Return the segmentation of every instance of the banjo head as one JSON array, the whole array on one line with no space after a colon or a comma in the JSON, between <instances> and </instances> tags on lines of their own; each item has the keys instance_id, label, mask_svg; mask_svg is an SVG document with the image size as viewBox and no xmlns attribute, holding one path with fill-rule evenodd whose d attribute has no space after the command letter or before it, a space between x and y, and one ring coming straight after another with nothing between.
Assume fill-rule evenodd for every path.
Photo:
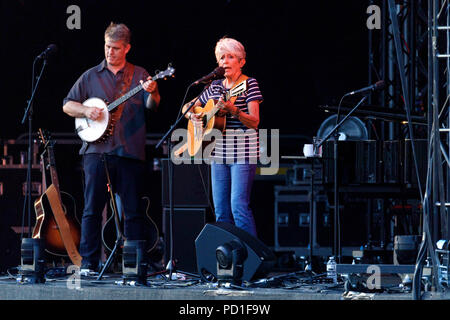
<instances>
[{"instance_id":1,"label":"banjo head","mask_svg":"<svg viewBox=\"0 0 450 320\"><path fill-rule=\"evenodd\" d=\"M82 104L89 107L96 107L102 109L102 113L100 118L94 121L86 118L75 118L75 128L77 133L82 140L88 142L93 142L97 140L103 136L108 127L110 116L105 102L99 98L89 98Z\"/></svg>"}]
</instances>

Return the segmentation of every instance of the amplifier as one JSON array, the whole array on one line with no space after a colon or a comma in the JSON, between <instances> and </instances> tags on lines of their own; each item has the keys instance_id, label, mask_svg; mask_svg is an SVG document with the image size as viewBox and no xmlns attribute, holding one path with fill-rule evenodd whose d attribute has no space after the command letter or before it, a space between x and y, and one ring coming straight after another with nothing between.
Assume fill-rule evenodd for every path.
<instances>
[{"instance_id":1,"label":"amplifier","mask_svg":"<svg viewBox=\"0 0 450 320\"><path fill-rule=\"evenodd\" d=\"M418 185L413 154L412 149L412 144L410 139L405 139L404 146L404 174L405 184L409 184L413 186L417 186ZM417 161L419 176L422 187L424 186L426 181L427 167L427 155L428 141L425 139L415 139L415 152L417 157Z\"/></svg>"},{"instance_id":2,"label":"amplifier","mask_svg":"<svg viewBox=\"0 0 450 320\"><path fill-rule=\"evenodd\" d=\"M384 183L394 183L405 184L411 187L417 187L417 177L410 138L403 140L399 140L385 141L383 144ZM422 186L425 184L427 171L427 155L428 141L425 139L415 139L415 149L417 160L419 176Z\"/></svg>"},{"instance_id":3,"label":"amplifier","mask_svg":"<svg viewBox=\"0 0 450 320\"><path fill-rule=\"evenodd\" d=\"M173 176L171 182L169 178L169 159L162 159L162 206L166 207L170 207L169 198L169 189L170 183L173 183L173 207L193 207L197 208L202 207L209 207L210 199L210 169L209 165L204 163L200 164L185 164L173 165Z\"/></svg>"},{"instance_id":4,"label":"amplifier","mask_svg":"<svg viewBox=\"0 0 450 320\"><path fill-rule=\"evenodd\" d=\"M380 151L381 147L379 142L374 140L364 140L360 141L338 141L338 164L339 182L341 185L364 184L375 184L380 183L382 178L378 164L380 161ZM323 158L324 176L324 182L327 184L334 184L334 141L326 141L324 144Z\"/></svg>"},{"instance_id":5,"label":"amplifier","mask_svg":"<svg viewBox=\"0 0 450 320\"><path fill-rule=\"evenodd\" d=\"M206 208L173 208L172 224L173 246L173 259L177 270L189 272L193 273L197 272L195 240L205 225ZM163 225L165 244L165 252L164 259L166 264L170 259L170 245L171 241L170 234L170 208L165 207L163 210Z\"/></svg>"},{"instance_id":6,"label":"amplifier","mask_svg":"<svg viewBox=\"0 0 450 320\"><path fill-rule=\"evenodd\" d=\"M27 194L27 168L15 168L7 166L0 166L0 221L4 224L15 227L21 226L22 220L22 214L24 206L25 195ZM32 197L31 201L32 207L31 211L32 213L32 227L35 220L34 207L34 201L43 193L41 180L42 180L40 169L32 169L31 176L31 193ZM25 217L25 224L27 221L27 217Z\"/></svg>"},{"instance_id":7,"label":"amplifier","mask_svg":"<svg viewBox=\"0 0 450 320\"><path fill-rule=\"evenodd\" d=\"M27 168L19 168L13 165L2 165L0 168L0 272L5 272L8 268L20 266L20 241L22 231L26 234L30 229L28 227L28 210L25 211L24 222L24 229L22 230L22 220L25 196L27 192L27 185L26 181L27 175ZM32 183L31 216L30 218L31 228L34 227L35 221L34 200L42 194L41 174L39 169L32 169L31 175Z\"/></svg>"}]
</instances>

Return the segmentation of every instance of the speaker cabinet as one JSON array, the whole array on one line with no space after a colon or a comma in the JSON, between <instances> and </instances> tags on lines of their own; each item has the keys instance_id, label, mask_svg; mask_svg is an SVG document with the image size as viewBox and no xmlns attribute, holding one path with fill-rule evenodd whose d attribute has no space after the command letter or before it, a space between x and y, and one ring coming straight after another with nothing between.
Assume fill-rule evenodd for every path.
<instances>
[{"instance_id":1,"label":"speaker cabinet","mask_svg":"<svg viewBox=\"0 0 450 320\"><path fill-rule=\"evenodd\" d=\"M414 158L412 148L412 142L410 139L406 139L404 145L404 174L405 184L409 184L413 186L418 186L417 176L415 168ZM427 155L428 141L425 139L415 139L415 153L416 151L419 178L422 186L424 186L426 181L427 167Z\"/></svg>"},{"instance_id":2,"label":"speaker cabinet","mask_svg":"<svg viewBox=\"0 0 450 320\"><path fill-rule=\"evenodd\" d=\"M202 207L209 207L210 191L210 170L209 165L204 163L200 164L181 164L177 165L173 164L173 176L172 180L173 186L173 207L193 207L197 208ZM170 207L169 190L170 181L169 176L169 159L162 159L162 205L165 207Z\"/></svg>"},{"instance_id":3,"label":"speaker cabinet","mask_svg":"<svg viewBox=\"0 0 450 320\"><path fill-rule=\"evenodd\" d=\"M5 165L0 167L0 272L5 272L8 268L20 265L20 241L22 230L26 235L29 229L28 222L28 210L25 211L25 215L23 217L24 202L27 191L27 169L12 165L12 166ZM32 207L30 211L30 228L33 228L36 220L35 211L33 205L36 198L41 195L42 191L41 176L39 169L33 168L31 174L32 197L31 202ZM24 230L22 227L22 216L24 219Z\"/></svg>"},{"instance_id":4,"label":"speaker cabinet","mask_svg":"<svg viewBox=\"0 0 450 320\"><path fill-rule=\"evenodd\" d=\"M19 266L21 262L20 260L21 254L21 245L20 241L21 235L12 230L10 226L4 225L0 220L0 273L6 272L10 268Z\"/></svg>"},{"instance_id":5,"label":"speaker cabinet","mask_svg":"<svg viewBox=\"0 0 450 320\"><path fill-rule=\"evenodd\" d=\"M380 154L379 150L381 147L377 140L364 140L362 141L338 141L338 163L339 182L341 185L364 184L373 184L380 183L381 177L377 164L379 161ZM323 158L324 182L327 184L334 184L334 141L326 141L324 144Z\"/></svg>"},{"instance_id":6,"label":"speaker cabinet","mask_svg":"<svg viewBox=\"0 0 450 320\"><path fill-rule=\"evenodd\" d=\"M207 273L211 274L217 278L217 269L216 250L219 246L234 240L239 240L245 245L248 254L247 258L244 262L244 267L242 280L247 281L265 276L273 267L276 261L275 254L259 240L243 230L231 224L222 222L207 224L205 226L195 241L196 252L197 256L197 266L199 274L204 278Z\"/></svg>"},{"instance_id":7,"label":"speaker cabinet","mask_svg":"<svg viewBox=\"0 0 450 320\"><path fill-rule=\"evenodd\" d=\"M206 208L173 208L172 225L173 247L173 259L177 270L195 273L197 270L195 244L195 240L205 224ZM170 260L171 251L170 250L170 235L170 208L165 207L163 210L163 224L165 247L164 259L166 263Z\"/></svg>"}]
</instances>

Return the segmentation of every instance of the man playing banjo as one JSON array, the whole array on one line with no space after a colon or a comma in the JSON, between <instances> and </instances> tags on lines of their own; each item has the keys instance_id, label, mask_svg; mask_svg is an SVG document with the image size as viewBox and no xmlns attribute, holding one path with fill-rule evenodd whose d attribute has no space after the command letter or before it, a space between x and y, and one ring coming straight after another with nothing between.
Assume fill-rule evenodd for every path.
<instances>
[{"instance_id":1,"label":"man playing banjo","mask_svg":"<svg viewBox=\"0 0 450 320\"><path fill-rule=\"evenodd\" d=\"M156 109L160 101L157 82L153 81L145 69L127 62L126 56L130 49L130 30L123 24L111 23L105 31L104 40L105 59L98 65L84 72L72 87L63 103L63 111L70 116L76 118L85 118L88 124L99 122L110 116L109 127L102 135L102 139L90 142L84 141L79 153L83 155L84 187L84 206L81 230L80 253L82 257L82 270L98 271L101 254L101 225L103 208L109 199L105 166L106 162L112 185L122 201L124 212L124 235L127 240L145 240L142 228L144 219L144 212L139 206L145 167L145 144L146 132L145 109ZM85 105L82 103L92 97L111 102L116 100L126 92L140 84L142 89L109 114L107 110L100 105Z\"/></svg>"}]
</instances>

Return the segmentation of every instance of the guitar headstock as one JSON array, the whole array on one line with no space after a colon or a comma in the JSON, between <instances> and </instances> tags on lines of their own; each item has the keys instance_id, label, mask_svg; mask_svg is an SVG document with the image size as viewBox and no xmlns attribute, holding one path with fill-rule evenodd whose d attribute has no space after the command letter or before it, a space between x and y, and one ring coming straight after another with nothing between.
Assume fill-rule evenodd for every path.
<instances>
[{"instance_id":1,"label":"guitar headstock","mask_svg":"<svg viewBox=\"0 0 450 320\"><path fill-rule=\"evenodd\" d=\"M229 95L231 96L229 97L237 96L241 94L247 90L247 81L242 81L236 86L231 89Z\"/></svg>"},{"instance_id":2,"label":"guitar headstock","mask_svg":"<svg viewBox=\"0 0 450 320\"><path fill-rule=\"evenodd\" d=\"M152 80L165 79L168 77L173 77L175 72L175 70L172 66L171 63L169 63L167 69L163 71L156 71L156 73L152 78Z\"/></svg>"},{"instance_id":3,"label":"guitar headstock","mask_svg":"<svg viewBox=\"0 0 450 320\"><path fill-rule=\"evenodd\" d=\"M44 129L39 128L38 132L40 144L41 143L45 148L50 141L50 133L46 130L42 130Z\"/></svg>"}]
</instances>

